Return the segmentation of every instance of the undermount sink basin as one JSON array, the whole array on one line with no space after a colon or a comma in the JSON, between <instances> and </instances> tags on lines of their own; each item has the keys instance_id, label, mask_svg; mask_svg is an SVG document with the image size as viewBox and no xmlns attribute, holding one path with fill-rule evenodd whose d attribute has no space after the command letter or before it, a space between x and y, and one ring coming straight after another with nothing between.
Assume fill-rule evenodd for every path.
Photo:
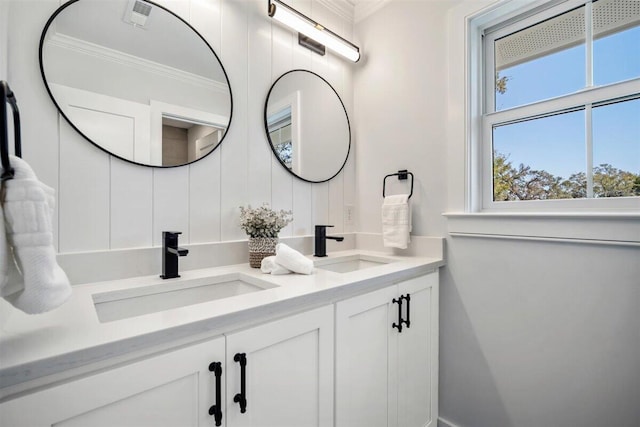
<instances>
[{"instance_id":1,"label":"undermount sink basin","mask_svg":"<svg viewBox=\"0 0 640 427\"><path fill-rule=\"evenodd\" d=\"M376 256L360 254L356 254L343 257L335 258L331 258L315 261L315 267L321 269L339 273L346 273L370 268L388 264L395 261L393 259Z\"/></svg>"},{"instance_id":2,"label":"undermount sink basin","mask_svg":"<svg viewBox=\"0 0 640 427\"><path fill-rule=\"evenodd\" d=\"M175 281L129 289L93 294L94 305L100 322L104 323L172 309L241 295L260 291L276 287L276 285L238 273L183 281Z\"/></svg>"}]
</instances>

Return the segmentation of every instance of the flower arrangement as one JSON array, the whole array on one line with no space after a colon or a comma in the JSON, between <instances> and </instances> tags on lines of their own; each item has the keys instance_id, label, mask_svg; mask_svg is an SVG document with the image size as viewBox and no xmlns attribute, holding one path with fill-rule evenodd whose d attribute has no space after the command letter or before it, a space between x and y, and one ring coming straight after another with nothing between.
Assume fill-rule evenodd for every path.
<instances>
[{"instance_id":1,"label":"flower arrangement","mask_svg":"<svg viewBox=\"0 0 640 427\"><path fill-rule=\"evenodd\" d=\"M271 237L273 238L278 237L278 232L292 221L292 212L283 210L275 211L271 209L266 202L263 206L254 209L249 205L246 207L240 206L240 226L249 236L254 238L259 237Z\"/></svg>"}]
</instances>

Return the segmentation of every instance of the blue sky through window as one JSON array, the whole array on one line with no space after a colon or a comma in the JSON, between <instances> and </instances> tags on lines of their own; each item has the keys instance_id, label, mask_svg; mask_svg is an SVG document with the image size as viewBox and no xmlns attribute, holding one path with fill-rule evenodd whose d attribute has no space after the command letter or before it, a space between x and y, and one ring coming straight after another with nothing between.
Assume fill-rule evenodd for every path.
<instances>
[{"instance_id":1,"label":"blue sky through window","mask_svg":"<svg viewBox=\"0 0 640 427\"><path fill-rule=\"evenodd\" d=\"M515 165L524 164L567 179L571 174L586 171L585 144L585 116L583 110L536 120L494 128L494 149L509 156L509 160ZM496 111L519 105L575 92L585 87L585 46L583 44L503 70L499 75L509 77L506 94L496 93ZM640 174L640 99L593 108L593 166L608 163L619 169ZM640 26L594 40L593 46L594 84L599 85L640 77Z\"/></svg>"}]
</instances>

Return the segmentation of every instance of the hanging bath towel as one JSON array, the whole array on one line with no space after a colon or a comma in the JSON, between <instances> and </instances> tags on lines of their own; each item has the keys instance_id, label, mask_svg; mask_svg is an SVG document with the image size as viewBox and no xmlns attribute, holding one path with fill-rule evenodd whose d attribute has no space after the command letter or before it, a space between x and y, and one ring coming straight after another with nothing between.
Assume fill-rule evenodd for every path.
<instances>
[{"instance_id":1,"label":"hanging bath towel","mask_svg":"<svg viewBox=\"0 0 640 427\"><path fill-rule=\"evenodd\" d=\"M399 195L385 196L382 208L382 230L384 247L388 247L406 249L410 241L411 221L411 212L409 204L409 194L401 194Z\"/></svg>"},{"instance_id":2,"label":"hanging bath towel","mask_svg":"<svg viewBox=\"0 0 640 427\"><path fill-rule=\"evenodd\" d=\"M53 246L53 236L52 217L55 204L55 193L53 189L38 181L30 166L23 160L11 155L10 162L15 171L14 178L5 182L5 199L2 207L4 219L0 239L6 239L0 246L0 295L17 308L29 314L36 314L50 311L64 303L70 296L72 291L67 276L57 263L55 250Z\"/></svg>"}]
</instances>

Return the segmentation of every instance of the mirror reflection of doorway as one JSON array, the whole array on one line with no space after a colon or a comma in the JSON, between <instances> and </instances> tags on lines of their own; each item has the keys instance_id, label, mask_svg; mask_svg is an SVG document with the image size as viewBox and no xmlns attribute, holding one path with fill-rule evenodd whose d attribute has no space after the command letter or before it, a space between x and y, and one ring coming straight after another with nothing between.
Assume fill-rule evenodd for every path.
<instances>
[{"instance_id":1,"label":"mirror reflection of doorway","mask_svg":"<svg viewBox=\"0 0 640 427\"><path fill-rule=\"evenodd\" d=\"M41 35L39 55L41 73L50 96L65 119L90 142L113 155L136 164L158 167L191 163L203 157L200 153L212 153L210 149L195 150L183 140L186 126L169 124L175 128L166 138L175 142L167 146L163 157L162 113L222 129L221 141L230 122L232 113L232 97L227 75L214 50L192 26L165 7L150 1L138 0L64 0L48 21ZM213 135L203 146L220 144ZM199 139L213 132L208 129L194 139Z\"/></svg>"},{"instance_id":2,"label":"mirror reflection of doorway","mask_svg":"<svg viewBox=\"0 0 640 427\"><path fill-rule=\"evenodd\" d=\"M176 166L195 161L212 151L219 143L224 133L224 128L217 127L207 123L167 116L162 116L162 166Z\"/></svg>"}]
</instances>

